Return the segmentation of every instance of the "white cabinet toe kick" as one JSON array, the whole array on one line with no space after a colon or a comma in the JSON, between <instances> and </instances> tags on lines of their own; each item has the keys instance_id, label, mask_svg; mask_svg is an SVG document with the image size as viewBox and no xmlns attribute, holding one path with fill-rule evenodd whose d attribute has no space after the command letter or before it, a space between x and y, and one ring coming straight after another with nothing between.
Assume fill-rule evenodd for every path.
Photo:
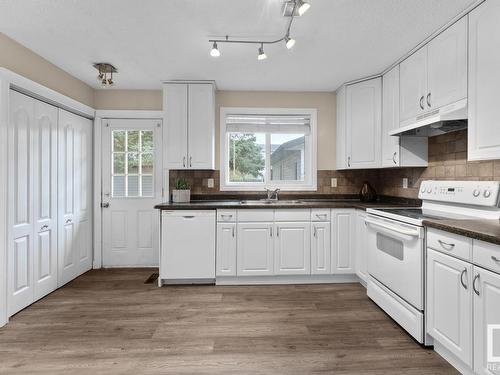
<instances>
[{"instance_id":1,"label":"white cabinet toe kick","mask_svg":"<svg viewBox=\"0 0 500 375\"><path fill-rule=\"evenodd\" d=\"M170 284L185 284L214 283L221 285L291 284L358 282L365 271L358 272L355 263L355 255L356 243L365 233L357 233L356 223L357 209L220 209L216 211L172 210L164 210L161 214L161 244L159 285Z\"/></svg>"}]
</instances>

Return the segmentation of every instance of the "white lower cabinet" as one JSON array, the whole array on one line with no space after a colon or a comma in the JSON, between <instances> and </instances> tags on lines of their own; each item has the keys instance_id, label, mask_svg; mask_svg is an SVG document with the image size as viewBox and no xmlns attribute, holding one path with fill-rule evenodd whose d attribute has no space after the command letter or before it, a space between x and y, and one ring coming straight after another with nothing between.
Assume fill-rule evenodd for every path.
<instances>
[{"instance_id":1,"label":"white lower cabinet","mask_svg":"<svg viewBox=\"0 0 500 375\"><path fill-rule=\"evenodd\" d=\"M280 222L275 224L276 234L274 238L274 273L278 275L302 275L311 273L310 260L311 249L310 242L310 222Z\"/></svg>"},{"instance_id":2,"label":"white lower cabinet","mask_svg":"<svg viewBox=\"0 0 500 375\"><path fill-rule=\"evenodd\" d=\"M311 241L311 274L316 275L327 274L331 274L331 226L330 222L312 222L311 225L312 230Z\"/></svg>"},{"instance_id":3,"label":"white lower cabinet","mask_svg":"<svg viewBox=\"0 0 500 375\"><path fill-rule=\"evenodd\" d=\"M331 234L332 238L331 245L331 262L332 264L331 269L333 274L355 274L354 239L354 221L353 219L356 211L353 209L332 209L331 218Z\"/></svg>"},{"instance_id":4,"label":"white lower cabinet","mask_svg":"<svg viewBox=\"0 0 500 375\"><path fill-rule=\"evenodd\" d=\"M272 275L274 272L273 262L274 258L273 246L274 224L269 222L261 222L259 223L238 223L237 230L237 272L238 276L243 276Z\"/></svg>"},{"instance_id":5,"label":"white lower cabinet","mask_svg":"<svg viewBox=\"0 0 500 375\"><path fill-rule=\"evenodd\" d=\"M237 247L236 234L236 223L217 223L217 239L216 262L216 276L236 276L236 251Z\"/></svg>"},{"instance_id":6,"label":"white lower cabinet","mask_svg":"<svg viewBox=\"0 0 500 375\"><path fill-rule=\"evenodd\" d=\"M367 249L368 249L367 242L367 229L365 221L366 215L366 211L360 211L356 212L355 219L355 255L356 273L359 278L366 283L368 275L367 268L367 258L368 254Z\"/></svg>"},{"instance_id":7,"label":"white lower cabinet","mask_svg":"<svg viewBox=\"0 0 500 375\"><path fill-rule=\"evenodd\" d=\"M497 374L500 366L499 362L500 352L500 275L489 271L484 270L478 267L474 267L474 277L475 281L474 288L474 339L474 370L477 374L486 375L492 375ZM488 346L489 334L493 339L493 343L492 348ZM493 371L496 364L497 372ZM491 357L496 355L497 359Z\"/></svg>"},{"instance_id":8,"label":"white lower cabinet","mask_svg":"<svg viewBox=\"0 0 500 375\"><path fill-rule=\"evenodd\" d=\"M433 250L427 249L427 333L431 336L468 366L472 366L472 265L468 263Z\"/></svg>"}]
</instances>

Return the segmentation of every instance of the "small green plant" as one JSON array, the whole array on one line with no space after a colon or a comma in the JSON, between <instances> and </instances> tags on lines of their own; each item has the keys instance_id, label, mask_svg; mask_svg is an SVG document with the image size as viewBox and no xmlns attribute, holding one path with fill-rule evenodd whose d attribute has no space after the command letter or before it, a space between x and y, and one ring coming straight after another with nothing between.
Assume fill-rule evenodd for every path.
<instances>
[{"instance_id":1,"label":"small green plant","mask_svg":"<svg viewBox=\"0 0 500 375\"><path fill-rule=\"evenodd\" d=\"M189 190L190 188L188 181L184 178L177 178L179 179L175 179L174 184L175 189L178 190Z\"/></svg>"}]
</instances>

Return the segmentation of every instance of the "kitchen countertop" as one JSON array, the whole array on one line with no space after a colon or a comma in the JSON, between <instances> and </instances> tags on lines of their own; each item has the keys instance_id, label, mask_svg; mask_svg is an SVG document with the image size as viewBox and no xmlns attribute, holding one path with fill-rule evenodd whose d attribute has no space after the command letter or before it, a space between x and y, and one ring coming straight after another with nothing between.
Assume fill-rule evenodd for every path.
<instances>
[{"instance_id":1,"label":"kitchen countertop","mask_svg":"<svg viewBox=\"0 0 500 375\"><path fill-rule=\"evenodd\" d=\"M456 220L452 219L442 219L438 220L426 219L423 223L425 226L438 229L479 240L488 242L500 245L500 220L469 219L460 219Z\"/></svg>"}]
</instances>

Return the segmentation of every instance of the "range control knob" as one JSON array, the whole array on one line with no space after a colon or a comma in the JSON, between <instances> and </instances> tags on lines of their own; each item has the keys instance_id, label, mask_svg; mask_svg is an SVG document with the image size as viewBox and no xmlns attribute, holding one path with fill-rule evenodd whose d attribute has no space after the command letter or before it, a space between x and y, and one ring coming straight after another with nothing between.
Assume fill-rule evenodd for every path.
<instances>
[{"instance_id":1,"label":"range control knob","mask_svg":"<svg viewBox=\"0 0 500 375\"><path fill-rule=\"evenodd\" d=\"M480 194L480 190L478 189L474 189L473 191L473 195L474 197L478 197Z\"/></svg>"},{"instance_id":2,"label":"range control knob","mask_svg":"<svg viewBox=\"0 0 500 375\"><path fill-rule=\"evenodd\" d=\"M421 192L424 193L426 189L426 187L424 186L421 187Z\"/></svg>"},{"instance_id":3,"label":"range control knob","mask_svg":"<svg viewBox=\"0 0 500 375\"><path fill-rule=\"evenodd\" d=\"M491 191L489 190L485 190L483 194L485 198L489 198L491 194Z\"/></svg>"},{"instance_id":4,"label":"range control knob","mask_svg":"<svg viewBox=\"0 0 500 375\"><path fill-rule=\"evenodd\" d=\"M427 190L428 193L431 193L432 192L432 188L430 186Z\"/></svg>"}]
</instances>

